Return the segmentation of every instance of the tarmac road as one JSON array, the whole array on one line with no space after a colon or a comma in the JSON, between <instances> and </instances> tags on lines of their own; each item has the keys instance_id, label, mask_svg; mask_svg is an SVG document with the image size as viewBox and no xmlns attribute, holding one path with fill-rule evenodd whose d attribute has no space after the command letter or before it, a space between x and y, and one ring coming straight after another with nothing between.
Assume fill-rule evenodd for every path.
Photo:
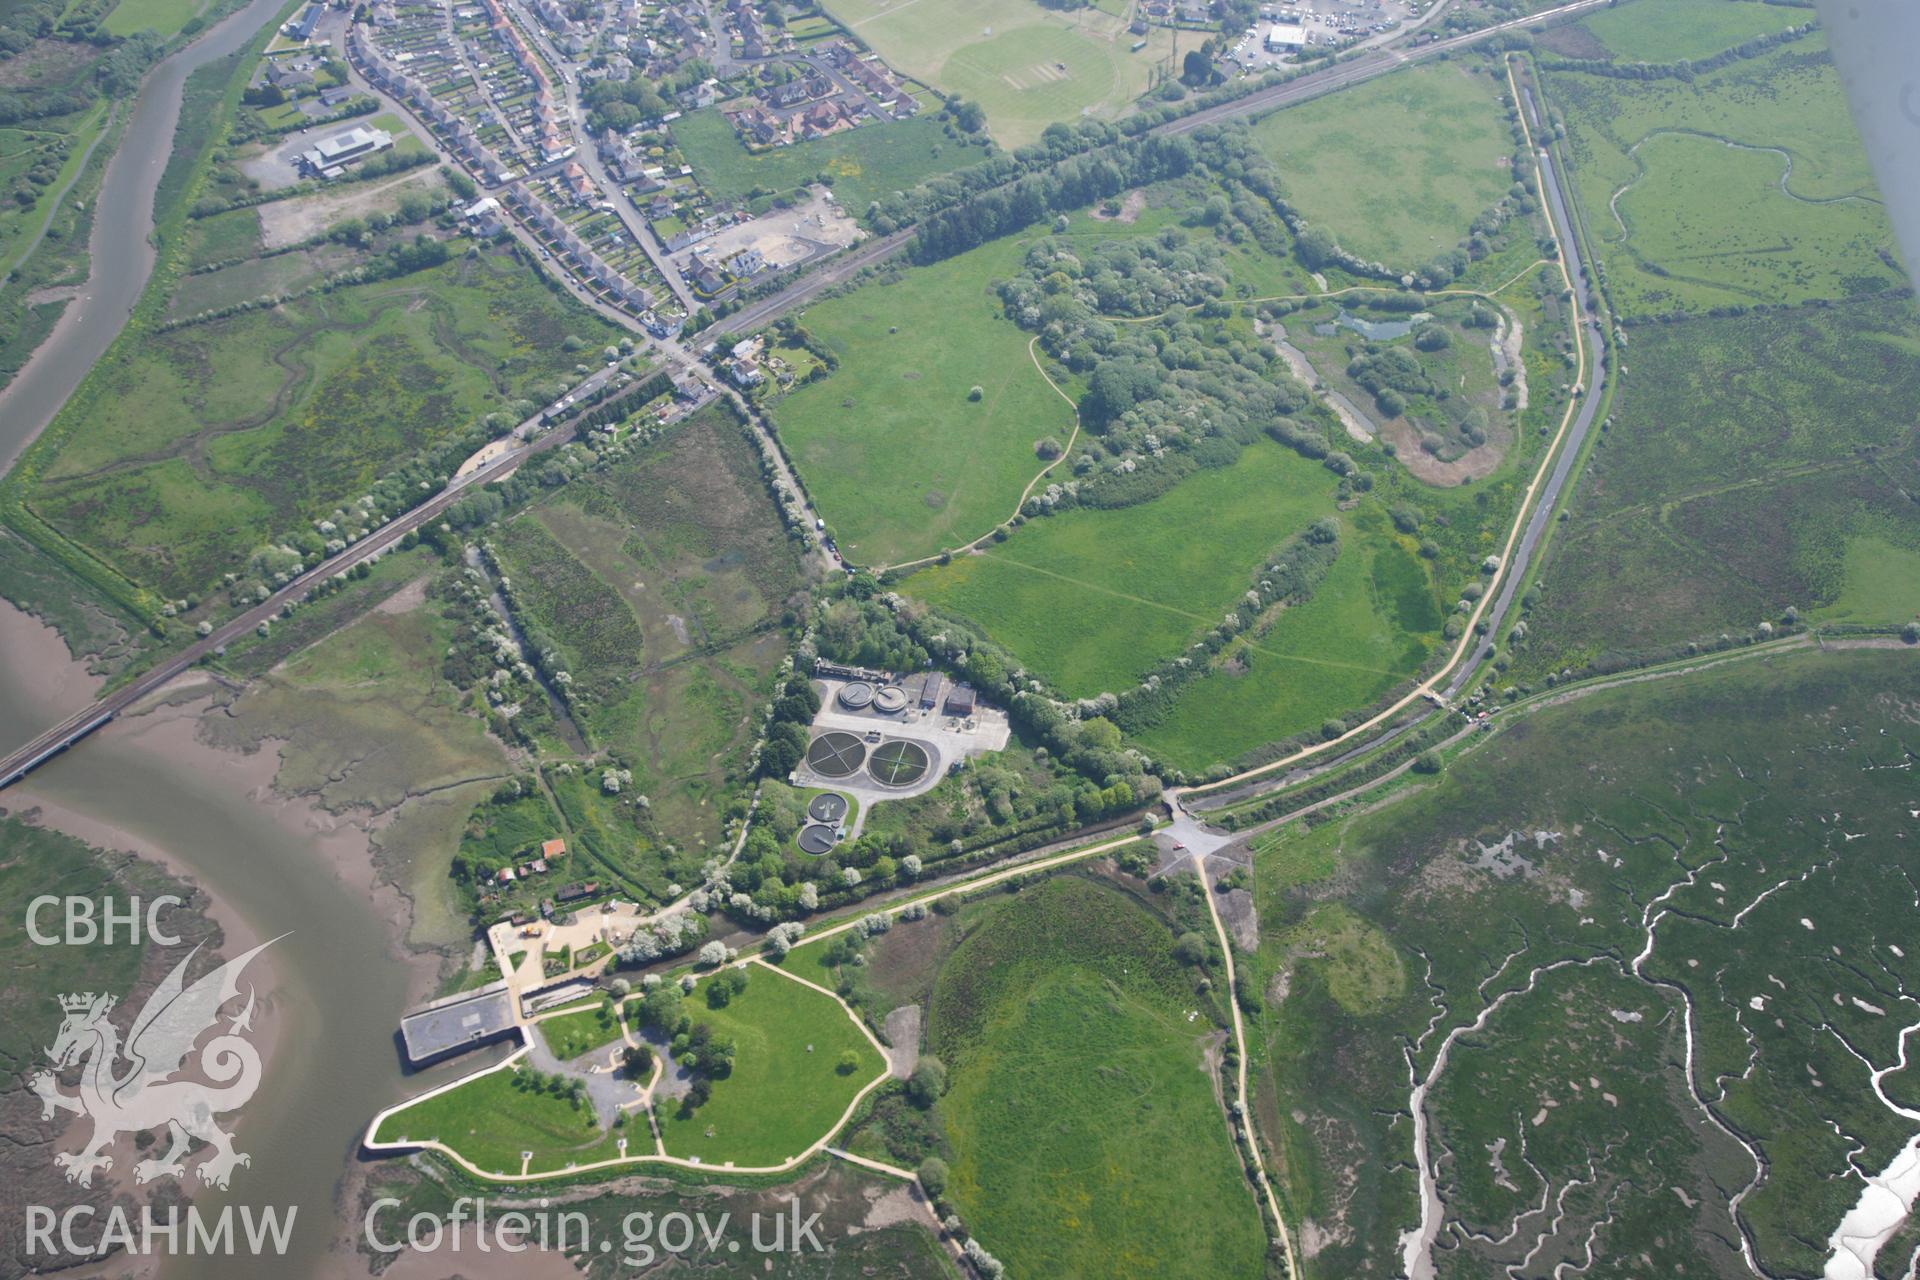
<instances>
[{"instance_id":1,"label":"tarmac road","mask_svg":"<svg viewBox=\"0 0 1920 1280\"><path fill-rule=\"evenodd\" d=\"M1589 280L1554 160L1544 147L1538 156L1551 218L1562 231L1558 238L1589 344L1588 381L1583 401L1543 491L1514 550L1513 561L1489 614L1489 634L1497 634L1558 505L1604 398L1606 370L1604 336L1587 302ZM1473 662L1464 663L1445 691L1449 700L1456 696L1491 650L1483 647ZM1538 111L1530 85L1522 90L1529 117L1536 130L1539 125Z\"/></svg>"}]
</instances>

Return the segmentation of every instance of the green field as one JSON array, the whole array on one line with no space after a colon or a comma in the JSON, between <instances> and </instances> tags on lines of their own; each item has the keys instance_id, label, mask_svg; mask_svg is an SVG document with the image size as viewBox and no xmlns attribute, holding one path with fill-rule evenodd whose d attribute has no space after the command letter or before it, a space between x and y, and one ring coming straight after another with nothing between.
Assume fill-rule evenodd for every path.
<instances>
[{"instance_id":1,"label":"green field","mask_svg":"<svg viewBox=\"0 0 1920 1280\"><path fill-rule=\"evenodd\" d=\"M1608 8L1583 20L1583 24L1619 61L1660 63L1704 59L1756 37L1773 33L1809 20L1809 16L1792 8L1762 3L1757 0L1636 0L1632 3Z\"/></svg>"},{"instance_id":2,"label":"green field","mask_svg":"<svg viewBox=\"0 0 1920 1280\"><path fill-rule=\"evenodd\" d=\"M596 1006L543 1020L538 1025L539 1032L556 1059L565 1062L621 1039L621 1028L611 1002L602 1002Z\"/></svg>"},{"instance_id":3,"label":"green field","mask_svg":"<svg viewBox=\"0 0 1920 1280\"><path fill-rule=\"evenodd\" d=\"M901 590L972 619L1068 697L1087 697L1128 687L1161 660L1174 655L1239 601L1265 556L1328 510L1336 480L1329 471L1264 441L1245 449L1233 466L1195 473L1161 497L1135 507L1104 510L1082 508L1027 522L1005 542L914 574Z\"/></svg>"},{"instance_id":4,"label":"green field","mask_svg":"<svg viewBox=\"0 0 1920 1280\"><path fill-rule=\"evenodd\" d=\"M1862 1188L1847 1166L1879 1172L1915 1127L1875 1099L1866 1065L1895 1063L1918 961L1903 944L1919 922L1910 880L1911 778L1878 765L1910 736L1920 676L1911 651L1779 654L1666 681L1613 688L1513 719L1421 790L1315 827L1289 826L1259 850L1255 885L1264 941L1250 968L1269 995L1252 1024L1262 1073L1260 1126L1278 1149L1289 1201L1325 1244L1305 1274L1326 1277L1401 1272L1399 1232L1416 1219L1407 1046L1420 1073L1432 1072L1442 1038L1511 991L1479 1030L1460 1036L1426 1100L1442 1213L1440 1274L1505 1274L1536 1241L1505 1236L1508 1223L1548 1195L1562 1222L1527 1262L1526 1275L1577 1270L1585 1257L1636 1259L1636 1274L1736 1275L1743 1228L1767 1274L1821 1274L1829 1234ZM1767 1171L1731 1218L1730 1198L1755 1180L1755 1159L1706 1118L1706 1110L1756 1146Z\"/></svg>"},{"instance_id":5,"label":"green field","mask_svg":"<svg viewBox=\"0 0 1920 1280\"><path fill-rule=\"evenodd\" d=\"M1449 61L1410 69L1267 116L1253 127L1256 144L1277 166L1290 202L1309 222L1329 228L1343 247L1361 257L1409 270L1456 246L1476 217L1502 197L1513 180L1508 163L1514 149L1501 99L1506 82Z\"/></svg>"},{"instance_id":6,"label":"green field","mask_svg":"<svg viewBox=\"0 0 1920 1280\"><path fill-rule=\"evenodd\" d=\"M150 29L165 37L174 36L191 20L200 14L206 6L206 0L121 0L106 17L103 26L112 35L122 37Z\"/></svg>"},{"instance_id":7,"label":"green field","mask_svg":"<svg viewBox=\"0 0 1920 1280\"><path fill-rule=\"evenodd\" d=\"M788 647L781 623L790 598L804 585L799 560L759 474L757 457L729 410L719 406L695 416L603 472L583 477L504 525L493 542L529 633L564 656L573 683L570 701L591 747L610 750L634 776L620 803L647 796L645 814L604 812L605 802L583 793L577 807L588 843L621 852L643 826L660 856L627 868L656 896L690 869L664 851L677 845L696 868L708 841L717 840L724 809L743 782L767 681Z\"/></svg>"},{"instance_id":8,"label":"green field","mask_svg":"<svg viewBox=\"0 0 1920 1280\"><path fill-rule=\"evenodd\" d=\"M212 263L255 257L262 249L262 234L259 212L251 207L224 212L207 218L194 219L188 225L183 266L188 270Z\"/></svg>"},{"instance_id":9,"label":"green field","mask_svg":"<svg viewBox=\"0 0 1920 1280\"><path fill-rule=\"evenodd\" d=\"M1026 336L1004 316L992 284L1018 268L1024 245L1010 238L908 274L893 284L873 284L807 309L801 321L842 358L831 377L793 391L772 410L780 436L846 556L855 563L882 565L914 559L979 538L1012 513L1027 483L1043 465L1035 456L1034 442L1051 435L1063 441L1073 428L1073 409L1053 391L1028 356ZM975 385L982 387L981 400L968 398Z\"/></svg>"},{"instance_id":10,"label":"green field","mask_svg":"<svg viewBox=\"0 0 1920 1280\"><path fill-rule=\"evenodd\" d=\"M1204 1047L1216 1028L1210 999L1195 995L1172 955L1174 936L1162 923L1115 891L1071 878L1034 886L987 914L943 964L929 1008L928 1046L949 1065L952 1085L939 1106L955 1153L948 1192L968 1225L1015 1276L1260 1276L1266 1239L1205 1066Z\"/></svg>"},{"instance_id":11,"label":"green field","mask_svg":"<svg viewBox=\"0 0 1920 1280\"><path fill-rule=\"evenodd\" d=\"M210 725L209 733L225 745L250 749L267 738L279 741L282 764L275 783L284 793L314 795L334 809L387 809L408 797L472 778L498 776L506 771L504 755L479 720L464 714L462 694L443 678L437 658L447 645L452 629L431 606L373 611L278 664Z\"/></svg>"},{"instance_id":12,"label":"green field","mask_svg":"<svg viewBox=\"0 0 1920 1280\"><path fill-rule=\"evenodd\" d=\"M977 155L947 139L931 111L903 122L889 121L756 154L747 150L721 112L712 109L689 113L671 125L673 139L704 190L717 200L743 199L756 192L782 192L820 179L828 183L841 205L857 216L871 201L895 191L910 189L922 180L975 160Z\"/></svg>"},{"instance_id":13,"label":"green field","mask_svg":"<svg viewBox=\"0 0 1920 1280\"><path fill-rule=\"evenodd\" d=\"M564 304L514 261L482 258L167 332L145 334L119 357L105 362L48 433L58 453L44 464L29 504L46 522L132 579L175 597L209 589L228 571L243 571L249 554L353 499L392 468L469 428L479 417L574 366L560 341L571 334L597 343L611 334L602 321Z\"/></svg>"},{"instance_id":14,"label":"green field","mask_svg":"<svg viewBox=\"0 0 1920 1280\"><path fill-rule=\"evenodd\" d=\"M985 110L994 139L1008 149L1035 141L1048 124L1088 116L1110 119L1121 115L1147 87L1151 68L1173 48L1173 33L1157 27L1148 37L1148 47L1135 55L1124 17L1096 9L1061 12L1045 9L1032 0L970 0L966 5L926 5L907 0L827 0L826 9L893 67L942 90L979 103ZM1201 37L1187 36L1180 50L1196 47Z\"/></svg>"},{"instance_id":15,"label":"green field","mask_svg":"<svg viewBox=\"0 0 1920 1280\"><path fill-rule=\"evenodd\" d=\"M661 1100L657 1115L668 1155L699 1158L704 1165L767 1166L781 1164L830 1134L857 1094L885 1070L885 1062L846 1012L829 996L762 967L751 966L749 987L722 1008L709 1008L701 987L690 996L688 1011L695 1023L708 1023L717 1037L731 1038L737 1048L732 1073L713 1082L711 1099L690 1114L670 1100ZM841 1072L840 1058L849 1051L858 1059L854 1071Z\"/></svg>"},{"instance_id":16,"label":"green field","mask_svg":"<svg viewBox=\"0 0 1920 1280\"><path fill-rule=\"evenodd\" d=\"M435 1097L411 1105L391 1115L374 1134L376 1141L437 1141L454 1150L481 1169L491 1173L518 1174L522 1169L522 1151L535 1153L525 1167L530 1171L550 1171L619 1157L616 1132L601 1130L591 1104L564 1097L533 1084L532 1073L518 1067L490 1072Z\"/></svg>"},{"instance_id":17,"label":"green field","mask_svg":"<svg viewBox=\"0 0 1920 1280\"><path fill-rule=\"evenodd\" d=\"M183 276L168 306L167 319L183 320L256 299L307 290L331 275L355 266L356 254L345 246L331 245L308 250L296 250L267 257L250 257L222 269ZM240 216L254 220L254 210L242 210Z\"/></svg>"},{"instance_id":18,"label":"green field","mask_svg":"<svg viewBox=\"0 0 1920 1280\"><path fill-rule=\"evenodd\" d=\"M1614 420L1570 504L1571 515L1546 563L1522 658L1523 669L1538 674L1606 652L1643 652L1728 631L1741 633L1793 606L1806 614L1830 609L1851 621L1904 622L1920 604L1909 589L1889 589L1888 570L1901 563L1866 552L1873 546L1920 551L1920 516L1908 498L1920 477L1909 409L1920 395L1920 317L1905 300L1686 321L1634 329Z\"/></svg>"},{"instance_id":19,"label":"green field","mask_svg":"<svg viewBox=\"0 0 1920 1280\"><path fill-rule=\"evenodd\" d=\"M1736 62L1692 79L1629 80L1566 71L1547 74L1546 93L1564 115L1576 189L1616 307L1627 316L1878 294L1904 286L1887 220L1822 36L1817 33L1755 58ZM1628 25L1660 12L1659 5L1640 3L1608 16Z\"/></svg>"},{"instance_id":20,"label":"green field","mask_svg":"<svg viewBox=\"0 0 1920 1280\"><path fill-rule=\"evenodd\" d=\"M1305 603L1285 609L1265 633L1243 638L1224 651L1212 671L1186 687L1163 722L1134 736L1137 741L1157 757L1190 772L1234 760L1267 743L1280 740L1366 706L1414 674L1438 641L1442 620L1424 564L1392 540L1349 540L1328 576Z\"/></svg>"}]
</instances>

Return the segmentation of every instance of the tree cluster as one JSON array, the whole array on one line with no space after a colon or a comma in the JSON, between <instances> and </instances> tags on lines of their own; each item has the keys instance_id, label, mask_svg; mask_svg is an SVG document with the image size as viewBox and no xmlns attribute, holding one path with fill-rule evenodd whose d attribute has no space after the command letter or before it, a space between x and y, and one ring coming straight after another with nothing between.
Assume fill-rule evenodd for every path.
<instances>
[{"instance_id":1,"label":"tree cluster","mask_svg":"<svg viewBox=\"0 0 1920 1280\"><path fill-rule=\"evenodd\" d=\"M773 705L765 742L761 749L759 763L762 776L778 779L787 777L804 757L809 743L811 722L820 709L820 698L807 676L796 674L788 679Z\"/></svg>"}]
</instances>

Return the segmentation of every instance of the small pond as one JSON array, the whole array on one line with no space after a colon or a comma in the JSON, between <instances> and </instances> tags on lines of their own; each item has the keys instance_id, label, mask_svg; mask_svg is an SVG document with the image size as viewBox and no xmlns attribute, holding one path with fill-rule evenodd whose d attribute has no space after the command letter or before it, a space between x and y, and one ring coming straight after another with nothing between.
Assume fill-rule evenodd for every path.
<instances>
[{"instance_id":1,"label":"small pond","mask_svg":"<svg viewBox=\"0 0 1920 1280\"><path fill-rule=\"evenodd\" d=\"M1333 322L1320 322L1313 325L1313 331L1320 336L1332 336L1339 327L1347 327L1370 341L1389 341L1406 336L1418 325L1432 318L1429 313L1418 313L1401 320L1385 321L1372 321L1355 316L1343 308Z\"/></svg>"}]
</instances>

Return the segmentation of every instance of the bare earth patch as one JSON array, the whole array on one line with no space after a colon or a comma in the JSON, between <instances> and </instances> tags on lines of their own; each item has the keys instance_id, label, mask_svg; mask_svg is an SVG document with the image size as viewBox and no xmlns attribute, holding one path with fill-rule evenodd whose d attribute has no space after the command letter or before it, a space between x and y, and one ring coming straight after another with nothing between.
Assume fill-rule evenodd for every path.
<instances>
[{"instance_id":1,"label":"bare earth patch","mask_svg":"<svg viewBox=\"0 0 1920 1280\"><path fill-rule=\"evenodd\" d=\"M427 577L423 575L408 583L379 602L374 608L375 614L397 615L409 613L420 607L426 600Z\"/></svg>"},{"instance_id":2,"label":"bare earth patch","mask_svg":"<svg viewBox=\"0 0 1920 1280\"><path fill-rule=\"evenodd\" d=\"M1097 221L1113 221L1125 224L1130 224L1136 221L1145 207L1146 199L1144 190L1136 188L1130 191L1123 197L1117 214L1109 214L1100 206L1095 206L1090 215Z\"/></svg>"},{"instance_id":3,"label":"bare earth patch","mask_svg":"<svg viewBox=\"0 0 1920 1280\"><path fill-rule=\"evenodd\" d=\"M918 1004L900 1006L889 1013L883 1023L885 1038L889 1046L888 1054L890 1073L894 1078L903 1080L909 1077L917 1063L921 1035L922 1011Z\"/></svg>"},{"instance_id":4,"label":"bare earth patch","mask_svg":"<svg viewBox=\"0 0 1920 1280\"><path fill-rule=\"evenodd\" d=\"M1380 437L1395 444L1398 459L1412 475L1424 482L1441 487L1452 487L1468 481L1484 478L1497 468L1512 438L1511 428L1500 424L1489 431L1487 443L1470 449L1452 461L1445 461L1429 453L1422 447L1419 432L1403 418L1389 420L1380 426Z\"/></svg>"},{"instance_id":5,"label":"bare earth patch","mask_svg":"<svg viewBox=\"0 0 1920 1280\"><path fill-rule=\"evenodd\" d=\"M363 217L377 211L392 212L402 195L415 188L428 195L440 185L437 166L421 166L389 181L360 184L340 192L326 191L289 200L271 202L256 207L261 223L263 248L274 249L303 242L350 217Z\"/></svg>"}]
</instances>

